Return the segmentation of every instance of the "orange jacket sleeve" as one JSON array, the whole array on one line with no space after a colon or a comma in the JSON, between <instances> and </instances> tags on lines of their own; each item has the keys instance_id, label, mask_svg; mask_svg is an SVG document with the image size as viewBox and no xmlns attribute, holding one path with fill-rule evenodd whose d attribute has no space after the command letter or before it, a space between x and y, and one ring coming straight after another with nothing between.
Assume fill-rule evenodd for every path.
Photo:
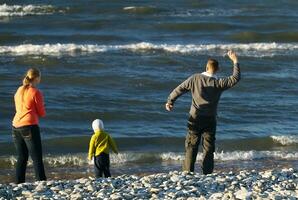
<instances>
[{"instance_id":1,"label":"orange jacket sleeve","mask_svg":"<svg viewBox=\"0 0 298 200\"><path fill-rule=\"evenodd\" d=\"M44 103L44 101L42 93L39 91L37 91L35 97L34 95L34 99L36 107L37 113L40 117L44 117L46 114Z\"/></svg>"}]
</instances>

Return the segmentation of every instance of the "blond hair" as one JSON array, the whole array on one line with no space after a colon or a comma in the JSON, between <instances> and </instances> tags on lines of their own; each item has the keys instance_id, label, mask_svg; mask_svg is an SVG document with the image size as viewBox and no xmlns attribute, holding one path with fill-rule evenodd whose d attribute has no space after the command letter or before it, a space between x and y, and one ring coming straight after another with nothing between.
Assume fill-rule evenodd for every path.
<instances>
[{"instance_id":1,"label":"blond hair","mask_svg":"<svg viewBox=\"0 0 298 200\"><path fill-rule=\"evenodd\" d=\"M28 70L23 80L23 82L22 82L24 87L28 87L28 86L32 85L32 84L36 78L40 77L40 71L36 68L32 68L28 69Z\"/></svg>"},{"instance_id":2,"label":"blond hair","mask_svg":"<svg viewBox=\"0 0 298 200\"><path fill-rule=\"evenodd\" d=\"M24 102L24 94L26 90L27 90L30 85L31 87L33 83L36 78L40 77L40 71L36 68L29 68L24 77L22 82L23 86L21 89L22 103Z\"/></svg>"}]
</instances>

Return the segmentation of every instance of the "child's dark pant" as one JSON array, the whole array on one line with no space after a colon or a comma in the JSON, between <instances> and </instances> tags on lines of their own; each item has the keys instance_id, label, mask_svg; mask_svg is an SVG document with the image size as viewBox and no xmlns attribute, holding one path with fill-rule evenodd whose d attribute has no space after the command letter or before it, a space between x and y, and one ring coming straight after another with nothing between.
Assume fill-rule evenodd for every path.
<instances>
[{"instance_id":1,"label":"child's dark pant","mask_svg":"<svg viewBox=\"0 0 298 200\"><path fill-rule=\"evenodd\" d=\"M103 177L107 177L106 178L111 176L110 171L110 165L109 154L103 153L102 153L99 155L94 157L94 166L95 174L96 178L99 178L105 176Z\"/></svg>"}]
</instances>

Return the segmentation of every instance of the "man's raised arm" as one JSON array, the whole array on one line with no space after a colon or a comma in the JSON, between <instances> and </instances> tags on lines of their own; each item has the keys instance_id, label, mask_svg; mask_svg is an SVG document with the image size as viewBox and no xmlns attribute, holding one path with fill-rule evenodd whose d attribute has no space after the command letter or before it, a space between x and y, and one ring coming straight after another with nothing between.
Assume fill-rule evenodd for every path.
<instances>
[{"instance_id":1,"label":"man's raised arm","mask_svg":"<svg viewBox=\"0 0 298 200\"><path fill-rule=\"evenodd\" d=\"M233 51L229 51L228 54L227 54L232 61L233 63L233 72L232 76L225 78L218 79L216 86L217 87L223 90L229 89L230 88L237 84L240 81L241 77L241 73L239 64L237 55Z\"/></svg>"}]
</instances>

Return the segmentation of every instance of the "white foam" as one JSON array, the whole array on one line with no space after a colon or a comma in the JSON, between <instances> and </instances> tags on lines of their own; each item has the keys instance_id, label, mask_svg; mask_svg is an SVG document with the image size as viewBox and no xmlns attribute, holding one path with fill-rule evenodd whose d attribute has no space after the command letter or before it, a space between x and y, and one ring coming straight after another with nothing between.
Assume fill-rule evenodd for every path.
<instances>
[{"instance_id":1,"label":"white foam","mask_svg":"<svg viewBox=\"0 0 298 200\"><path fill-rule=\"evenodd\" d=\"M285 10L271 10L271 12L264 12L261 10L257 10L243 7L240 9L227 8L227 9L218 8L214 7L215 8L209 8L205 9L199 8L201 9L176 9L173 11L162 13L161 15L165 16L186 17L194 16L199 17L223 17L242 16L249 17L253 16L255 17L259 16L260 17L276 15L281 16L290 16L294 17L298 16L296 11L287 9ZM274 13L272 12L277 11Z\"/></svg>"},{"instance_id":2,"label":"white foam","mask_svg":"<svg viewBox=\"0 0 298 200\"><path fill-rule=\"evenodd\" d=\"M239 15L243 14L243 10L239 9L221 9L216 8L212 9L186 9L188 10L183 9L179 10L174 10L176 11L169 14L167 12L167 15L179 17L200 16L198 17L214 17L212 16L221 17L227 17L232 16Z\"/></svg>"},{"instance_id":3,"label":"white foam","mask_svg":"<svg viewBox=\"0 0 298 200\"><path fill-rule=\"evenodd\" d=\"M87 158L85 155L77 154L73 155L69 154L70 155L58 156L44 156L43 160L47 165L55 167L58 166L81 166L88 165L89 163ZM12 156L9 159L9 160L12 166L16 164L16 157ZM31 166L32 166L33 163L31 159L28 160L28 165Z\"/></svg>"},{"instance_id":4,"label":"white foam","mask_svg":"<svg viewBox=\"0 0 298 200\"><path fill-rule=\"evenodd\" d=\"M35 45L29 44L14 46L0 46L0 52L1 54L8 53L6 54L21 55L49 55L53 55L70 54L70 55L81 52L88 52L92 53L108 51L107 50L105 46L91 45L85 45L67 44L63 44L57 43L59 44L55 44Z\"/></svg>"},{"instance_id":5,"label":"white foam","mask_svg":"<svg viewBox=\"0 0 298 200\"><path fill-rule=\"evenodd\" d=\"M214 156L215 160L225 161L238 160L248 160L261 159L270 158L279 159L294 160L298 159L298 152L293 152L273 151L239 151L225 152L221 151L223 152L215 152ZM167 161L171 160L180 161L184 160L184 155L180 153L180 154L170 152L168 153L164 153L160 155L161 159ZM198 153L197 158L197 160L202 160L203 156L203 154L202 153Z\"/></svg>"},{"instance_id":6,"label":"white foam","mask_svg":"<svg viewBox=\"0 0 298 200\"><path fill-rule=\"evenodd\" d=\"M80 154L71 154L54 156L48 155L43 158L44 162L48 165L53 167L64 166L82 166L93 165L93 161L89 161L87 157L87 154L82 154L78 153ZM145 156L147 154L145 153L120 153L118 154L110 154L110 162L113 164L121 164L138 160ZM8 161L13 167L15 165L17 160L15 156L11 156L7 159L4 160ZM27 165L32 166L33 162L30 158Z\"/></svg>"},{"instance_id":7,"label":"white foam","mask_svg":"<svg viewBox=\"0 0 298 200\"><path fill-rule=\"evenodd\" d=\"M278 55L298 55L298 43L250 43L244 44L240 43L224 44L156 44L144 42L139 43L135 43L122 45L108 45L86 44L44 44L42 45L26 44L14 46L0 46L0 54L25 55L52 55L57 56L63 54L67 54L72 55L80 53L97 53L111 51L119 51L123 50L137 52L141 52L145 50L150 51L161 50L173 53L179 53L186 54L193 53L203 55L213 55L220 56L224 55L228 50L232 49L236 50L238 55L242 56L257 57L270 57Z\"/></svg>"},{"instance_id":8,"label":"white foam","mask_svg":"<svg viewBox=\"0 0 298 200\"><path fill-rule=\"evenodd\" d=\"M241 161L260 159L271 159L294 160L298 160L298 152L269 151L239 151L225 152L215 152L214 156L215 160L224 161L243 160ZM169 152L165 153L143 153L127 152L116 154L110 154L110 162L115 165L138 161L147 162L148 160L163 161L184 161L184 153ZM93 161L89 161L87 158L87 154L67 154L69 155L57 156L44 156L44 164L52 167L67 166L84 166L93 165ZM13 167L16 163L16 157L12 156L4 160L11 163L9 164ZM197 158L198 161L201 161L203 157L203 153L199 152ZM28 165L32 167L32 160L29 160Z\"/></svg>"},{"instance_id":9,"label":"white foam","mask_svg":"<svg viewBox=\"0 0 298 200\"><path fill-rule=\"evenodd\" d=\"M130 7L124 7L123 10L133 10L137 8L138 7L132 6L128 6Z\"/></svg>"},{"instance_id":10,"label":"white foam","mask_svg":"<svg viewBox=\"0 0 298 200\"><path fill-rule=\"evenodd\" d=\"M111 163L117 164L121 164L129 162L132 162L140 159L145 155L141 153L119 153L117 154L110 154L110 159Z\"/></svg>"},{"instance_id":11,"label":"white foam","mask_svg":"<svg viewBox=\"0 0 298 200\"><path fill-rule=\"evenodd\" d=\"M54 7L51 5L11 5L3 4L1 5L0 6L0 17L18 16L35 15L42 15L53 14L54 12Z\"/></svg>"},{"instance_id":12,"label":"white foam","mask_svg":"<svg viewBox=\"0 0 298 200\"><path fill-rule=\"evenodd\" d=\"M169 152L167 153L162 153L160 156L161 159L165 161L173 160L175 161L179 161L184 160L185 156L184 158L184 154L180 153Z\"/></svg>"},{"instance_id":13,"label":"white foam","mask_svg":"<svg viewBox=\"0 0 298 200\"><path fill-rule=\"evenodd\" d=\"M87 157L87 154L73 154L75 155L70 154L69 155L59 156L53 156L45 157L45 162L49 164L51 166L63 166L67 165L76 166L93 165L93 161L89 161ZM143 154L127 153L120 153L118 154L110 154L110 162L113 164L121 164L138 160L143 156Z\"/></svg>"},{"instance_id":14,"label":"white foam","mask_svg":"<svg viewBox=\"0 0 298 200\"><path fill-rule=\"evenodd\" d=\"M283 145L287 145L298 144L298 136L296 135L290 135L288 136L271 136L271 137L274 141Z\"/></svg>"},{"instance_id":15,"label":"white foam","mask_svg":"<svg viewBox=\"0 0 298 200\"><path fill-rule=\"evenodd\" d=\"M126 10L131 11L129 10L135 11L139 9L151 9L156 7L152 6L127 6L129 7L124 7L123 10Z\"/></svg>"}]
</instances>

